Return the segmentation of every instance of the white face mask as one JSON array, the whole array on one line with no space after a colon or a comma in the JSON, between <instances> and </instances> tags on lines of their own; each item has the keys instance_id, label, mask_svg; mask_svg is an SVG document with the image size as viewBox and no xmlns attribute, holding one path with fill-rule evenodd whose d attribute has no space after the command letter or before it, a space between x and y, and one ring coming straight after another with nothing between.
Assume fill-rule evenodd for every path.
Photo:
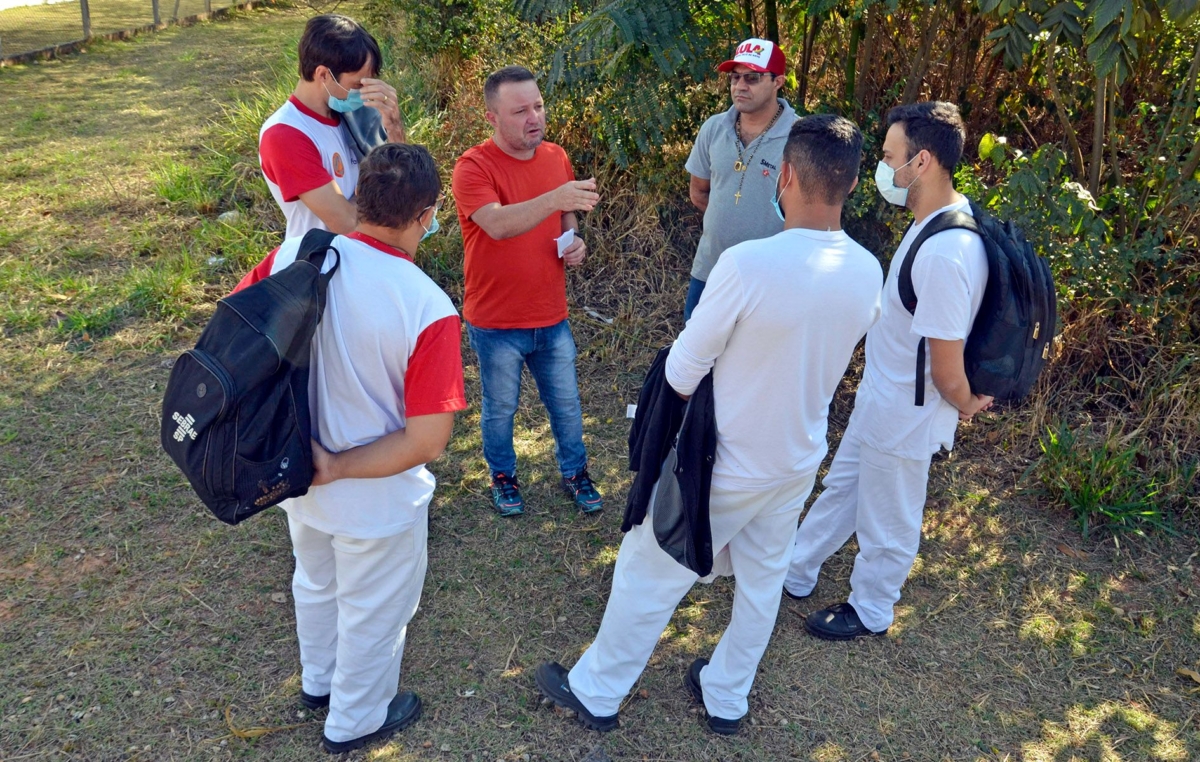
<instances>
[{"instance_id":1,"label":"white face mask","mask_svg":"<svg viewBox=\"0 0 1200 762\"><path fill-rule=\"evenodd\" d=\"M899 188L894 185L894 175L898 168L894 169L881 160L877 166L875 177L877 188L884 199L893 205L905 206L908 194L908 189L912 184L903 188ZM918 157L915 156L899 168L901 168L911 163ZM912 182L915 183L916 177Z\"/></svg>"}]
</instances>

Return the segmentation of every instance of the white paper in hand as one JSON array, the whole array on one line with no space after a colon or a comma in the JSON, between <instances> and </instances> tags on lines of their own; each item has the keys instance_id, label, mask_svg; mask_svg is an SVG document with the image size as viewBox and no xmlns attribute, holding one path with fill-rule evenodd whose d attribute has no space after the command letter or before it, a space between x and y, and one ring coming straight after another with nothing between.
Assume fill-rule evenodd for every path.
<instances>
[{"instance_id":1,"label":"white paper in hand","mask_svg":"<svg viewBox=\"0 0 1200 762\"><path fill-rule=\"evenodd\" d=\"M562 234L562 235L555 239L557 246L557 254L559 258L562 258L566 249L575 241L575 233L574 229L569 229Z\"/></svg>"}]
</instances>

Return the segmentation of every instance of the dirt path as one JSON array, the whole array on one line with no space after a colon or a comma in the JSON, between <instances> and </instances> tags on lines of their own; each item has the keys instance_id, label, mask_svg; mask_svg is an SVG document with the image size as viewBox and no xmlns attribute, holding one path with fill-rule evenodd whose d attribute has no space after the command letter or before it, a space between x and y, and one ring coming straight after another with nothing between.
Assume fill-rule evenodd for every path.
<instances>
[{"instance_id":1,"label":"dirt path","mask_svg":"<svg viewBox=\"0 0 1200 762\"><path fill-rule=\"evenodd\" d=\"M203 310L170 308L212 300L236 277L230 266L206 264L217 252L211 216L164 201L162 193L190 178L221 109L263 82L304 23L300 12L272 10L93 48L85 55L0 72L0 100L9 116L0 127L0 680L1 759L315 759L321 724L297 709L298 667L290 602L291 557L283 515L274 511L234 529L219 525L200 507L157 447L158 404L170 359L195 331ZM435 467L441 482L431 521L431 562L421 609L410 630L403 683L423 695L426 716L391 744L358 757L373 760L767 760L791 758L829 762L876 760L1182 761L1200 759L1200 684L1180 670L1200 670L1200 630L1194 541L1141 543L1116 556L1111 545L1085 546L1063 516L1046 514L1012 484L1022 465L996 461L1009 435L997 426L966 430L959 453L935 466L923 548L889 637L852 645L820 643L802 633L801 614L844 598L854 551L848 547L829 563L812 603L785 602L751 699L751 720L742 736L724 741L707 734L681 685L687 664L712 650L730 611L732 582L696 588L680 607L613 735L593 735L539 705L531 670L545 658L573 662L595 632L607 597L624 496L624 400L612 361L582 360L589 445L611 508L598 518L581 518L557 495L551 442L541 409L527 397L519 423L530 513L518 521L498 522L486 508L475 407L461 418L447 457ZM225 711L236 728L295 726L249 740L230 734ZM242 256L254 256L267 238L246 243ZM584 328L581 348L602 339Z\"/></svg>"}]
</instances>

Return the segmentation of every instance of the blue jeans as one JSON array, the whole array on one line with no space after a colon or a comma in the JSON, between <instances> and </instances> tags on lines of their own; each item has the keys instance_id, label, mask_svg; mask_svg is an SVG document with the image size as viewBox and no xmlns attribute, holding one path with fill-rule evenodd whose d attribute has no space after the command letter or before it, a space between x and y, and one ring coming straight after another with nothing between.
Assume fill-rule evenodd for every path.
<instances>
[{"instance_id":1,"label":"blue jeans","mask_svg":"<svg viewBox=\"0 0 1200 762\"><path fill-rule=\"evenodd\" d=\"M695 308L700 300L702 293L706 285L706 281L702 281L692 277L690 280L689 287L685 302L684 311L684 317L685 323L689 320Z\"/></svg>"},{"instance_id":2,"label":"blue jeans","mask_svg":"<svg viewBox=\"0 0 1200 762\"><path fill-rule=\"evenodd\" d=\"M567 320L554 325L533 329L486 329L467 324L469 340L479 360L483 400L481 422L484 455L493 477L499 473L515 475L516 457L513 446L514 416L518 406L523 365L528 365L548 414L556 445L555 454L562 476L572 477L586 469L587 459L583 438L582 414L575 367L576 347Z\"/></svg>"}]
</instances>

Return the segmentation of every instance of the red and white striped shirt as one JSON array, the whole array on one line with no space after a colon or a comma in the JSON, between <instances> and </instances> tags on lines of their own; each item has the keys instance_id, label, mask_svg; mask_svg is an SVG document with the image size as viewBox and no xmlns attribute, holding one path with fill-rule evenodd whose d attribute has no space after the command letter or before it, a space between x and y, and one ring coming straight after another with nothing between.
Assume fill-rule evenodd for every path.
<instances>
[{"instance_id":1,"label":"red and white striped shirt","mask_svg":"<svg viewBox=\"0 0 1200 762\"><path fill-rule=\"evenodd\" d=\"M340 267L330 281L325 312L314 337L309 392L314 435L328 450L336 452L364 445L405 426L406 418L466 409L461 357L459 317L449 297L402 251L358 232L335 238L332 245L340 253ZM405 530L425 512L435 486L435 478L423 465L394 476L374 479L345 479L311 489L306 495L282 503L292 518L326 533L366 539L389 536ZM237 291L283 269L295 261L301 238L286 241L244 277ZM327 254L325 269L331 267L335 257Z\"/></svg>"}]
</instances>

